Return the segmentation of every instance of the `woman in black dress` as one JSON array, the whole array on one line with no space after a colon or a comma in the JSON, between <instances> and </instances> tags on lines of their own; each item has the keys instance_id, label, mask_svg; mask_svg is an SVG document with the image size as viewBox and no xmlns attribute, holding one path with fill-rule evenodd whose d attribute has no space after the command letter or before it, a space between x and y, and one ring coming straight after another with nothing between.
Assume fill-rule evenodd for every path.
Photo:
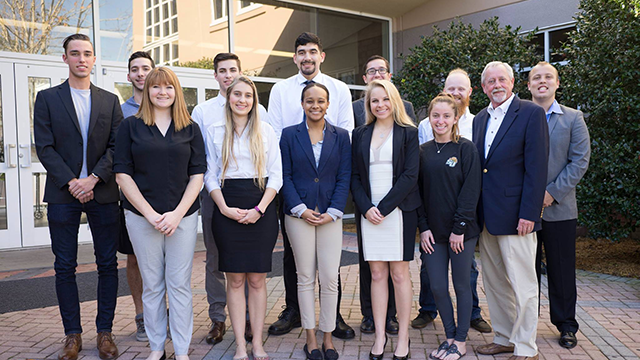
<instances>
[{"instance_id":1,"label":"woman in black dress","mask_svg":"<svg viewBox=\"0 0 640 360\"><path fill-rule=\"evenodd\" d=\"M481 185L480 162L476 147L471 141L460 137L457 124L460 115L454 98L448 94L439 94L430 104L428 112L434 139L421 145L419 186L423 204L419 209L419 227L421 234L421 245L433 295L444 326L447 340L429 355L429 359L457 360L466 354L466 339L470 323L472 307L472 298L469 272L480 230L476 216L476 208L480 197ZM452 277L457 301L457 327L454 319L448 280L449 262L451 262Z\"/></svg>"},{"instance_id":2,"label":"woman in black dress","mask_svg":"<svg viewBox=\"0 0 640 360\"><path fill-rule=\"evenodd\" d=\"M266 273L271 271L271 256L278 232L278 222L275 206L272 201L282 184L282 167L279 147L275 133L269 124L259 120L257 91L254 83L246 77L240 76L227 88L226 120L223 124L210 126L207 130L206 141L208 170L205 175L205 184L216 205L213 216L212 227L219 253L219 270L227 274L227 303L236 341L235 360L248 358L244 336L246 320L245 281L249 284L248 304L251 324L255 330L252 341L254 358L258 360L269 359L262 345L262 332L266 310Z\"/></svg>"}]
</instances>

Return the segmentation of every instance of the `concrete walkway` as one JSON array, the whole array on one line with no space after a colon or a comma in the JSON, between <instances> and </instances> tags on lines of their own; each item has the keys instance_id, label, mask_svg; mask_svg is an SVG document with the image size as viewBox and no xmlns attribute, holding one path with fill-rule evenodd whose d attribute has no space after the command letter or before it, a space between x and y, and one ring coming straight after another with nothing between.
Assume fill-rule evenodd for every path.
<instances>
[{"instance_id":1,"label":"concrete walkway","mask_svg":"<svg viewBox=\"0 0 640 360\"><path fill-rule=\"evenodd\" d=\"M640 359L640 280L622 278L578 271L578 320L580 324L579 345L571 350L562 349L557 343L559 334L549 320L547 298L543 295L537 342L541 359ZM57 306L0 314L0 359L55 359L62 345L63 331ZM194 311L194 330L190 355L191 359L232 359L234 353L233 332L228 330L223 342L212 347L203 340L210 326L204 283L204 253L200 242L195 254L192 280ZM342 266L343 294L341 312L346 321L356 329L356 339L344 341L335 338L334 342L342 360L368 359L374 335L360 334L359 325L361 318L359 307L358 265ZM273 359L303 359L304 334L299 327L285 336L267 336L266 327L276 320L284 303L284 285L281 275L267 279L268 294L267 313L265 329L265 349ZM27 278L52 276L52 254L46 249L0 252L0 281L17 281ZM113 329L121 355L119 359L145 359L149 351L148 344L135 341L134 306L130 296L119 297ZM438 319L423 330L410 329L412 359L423 360L444 338L442 323ZM83 336L84 350L79 354L82 360L99 359L95 344L95 301L82 302ZM492 334L482 334L471 328L467 344L468 354L463 359L508 359L509 355L489 356L477 355L474 350L477 346L492 341ZM414 292L413 318L417 313L419 285L419 260L410 263ZM91 246L85 244L81 249L79 272L95 271L95 265L91 265ZM344 250L357 252L355 235L344 233ZM489 316L480 275L479 282L480 303L486 320ZM385 357L391 358L395 338L391 336ZM173 356L171 341L167 345L167 354ZM282 252L282 245L279 240L275 252ZM547 293L546 280L543 278L543 294ZM11 294L1 293L0 297L10 297ZM118 267L125 266L122 259Z\"/></svg>"}]
</instances>

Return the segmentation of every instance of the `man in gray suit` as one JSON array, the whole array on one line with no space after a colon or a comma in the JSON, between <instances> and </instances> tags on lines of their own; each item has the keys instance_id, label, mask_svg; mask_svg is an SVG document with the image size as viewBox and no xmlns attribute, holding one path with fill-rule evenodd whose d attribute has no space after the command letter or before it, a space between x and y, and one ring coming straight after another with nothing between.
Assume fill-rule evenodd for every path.
<instances>
[{"instance_id":1,"label":"man in gray suit","mask_svg":"<svg viewBox=\"0 0 640 360\"><path fill-rule=\"evenodd\" d=\"M363 68L364 73L363 78L365 85L374 80L387 80L391 81L392 74L390 71L390 65L387 59L379 55L372 55L366 62ZM354 126L357 127L365 124L366 118L364 104L364 96L352 103L355 122ZM403 100L405 110L409 116L417 126L417 120L413 106L411 102Z\"/></svg>"},{"instance_id":2,"label":"man in gray suit","mask_svg":"<svg viewBox=\"0 0 640 360\"><path fill-rule=\"evenodd\" d=\"M555 93L559 86L558 71L548 62L539 62L529 73L528 87L532 94L533 102L545 109L548 123L549 135L549 158L547 184L543 205L542 229L538 233L538 245L536 261L536 271L540 283L541 251L544 243L546 257L551 321L561 333L559 344L563 347L570 349L577 345L576 333L579 327L575 317L575 310L577 297L576 290L575 263L575 243L578 212L576 198L576 186L587 170L590 156L590 145L589 134L581 111L557 104Z\"/></svg>"}]
</instances>

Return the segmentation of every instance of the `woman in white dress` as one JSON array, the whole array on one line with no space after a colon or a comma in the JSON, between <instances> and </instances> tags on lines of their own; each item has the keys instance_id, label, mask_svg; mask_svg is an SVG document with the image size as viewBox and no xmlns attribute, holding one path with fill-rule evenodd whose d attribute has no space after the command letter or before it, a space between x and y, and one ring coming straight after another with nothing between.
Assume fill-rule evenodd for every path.
<instances>
[{"instance_id":1,"label":"woman in white dress","mask_svg":"<svg viewBox=\"0 0 640 360\"><path fill-rule=\"evenodd\" d=\"M362 239L364 259L370 263L372 277L371 296L376 338L369 356L371 360L382 360L386 343L385 326L388 296L388 277L390 273L394 286L399 327L398 340L393 359L406 359L410 356L408 332L413 292L409 272L409 261L413 259L417 224L417 209L421 204L417 182L419 170L419 152L418 131L411 119L405 112L401 97L393 84L385 80L375 80L368 85L365 95L366 125L354 130L352 146L352 181L351 188L359 220L358 235Z\"/></svg>"}]
</instances>

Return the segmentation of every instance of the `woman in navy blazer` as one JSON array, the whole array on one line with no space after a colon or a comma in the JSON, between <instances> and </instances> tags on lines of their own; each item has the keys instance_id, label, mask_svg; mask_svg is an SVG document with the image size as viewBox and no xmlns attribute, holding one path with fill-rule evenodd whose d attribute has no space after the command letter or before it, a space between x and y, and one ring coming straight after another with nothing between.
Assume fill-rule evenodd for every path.
<instances>
[{"instance_id":1,"label":"woman in navy blazer","mask_svg":"<svg viewBox=\"0 0 640 360\"><path fill-rule=\"evenodd\" d=\"M405 111L400 95L392 83L385 80L375 80L368 85L365 95L366 125L356 128L353 132L352 154L353 158L351 188L356 207L356 222L364 259L370 263L372 278L371 295L376 338L369 356L371 360L382 360L386 343L385 326L388 296L388 278L390 272L394 285L399 327L398 340L393 359L406 359L410 356L408 330L413 292L409 272L409 261L413 259L418 218L417 209L421 203L418 187L419 157L418 130Z\"/></svg>"},{"instance_id":2,"label":"woman in navy blazer","mask_svg":"<svg viewBox=\"0 0 640 360\"><path fill-rule=\"evenodd\" d=\"M284 197L285 225L295 258L298 281L298 294L302 326L306 331L307 339L304 349L307 359L322 360L323 355L318 348L315 331L315 276L317 270L321 288L319 328L324 334L322 348L325 360L337 360L338 355L332 342L332 332L335 328L338 296L338 278L342 244L342 215L348 196L351 171L351 150L348 132L341 128L333 126L324 119L329 103L329 93L326 87L318 83L311 83L304 88L302 94L302 103L306 119L299 124L283 129L280 143L283 165L283 186L281 191Z\"/></svg>"}]
</instances>

